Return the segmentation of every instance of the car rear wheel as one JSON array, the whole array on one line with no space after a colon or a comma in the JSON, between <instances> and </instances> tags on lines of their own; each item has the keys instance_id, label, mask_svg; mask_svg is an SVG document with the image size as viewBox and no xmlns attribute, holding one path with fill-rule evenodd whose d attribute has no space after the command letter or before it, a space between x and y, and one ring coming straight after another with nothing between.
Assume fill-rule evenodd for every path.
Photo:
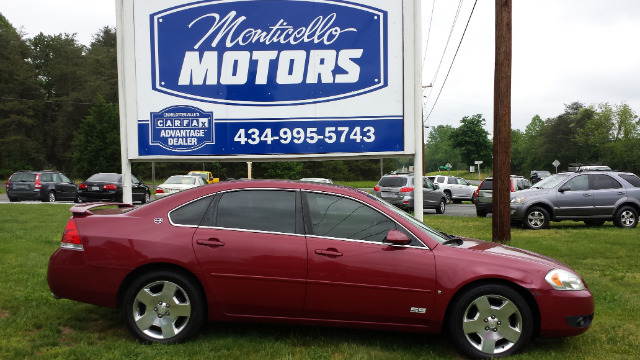
<instances>
[{"instance_id":1,"label":"car rear wheel","mask_svg":"<svg viewBox=\"0 0 640 360\"><path fill-rule=\"evenodd\" d=\"M141 341L152 343L175 343L185 340L195 334L202 324L206 317L205 302L204 296L196 283L183 274L167 271L154 271L143 275L136 279L127 290L123 302L123 311L130 332Z\"/></svg>"},{"instance_id":2,"label":"car rear wheel","mask_svg":"<svg viewBox=\"0 0 640 360\"><path fill-rule=\"evenodd\" d=\"M488 213L488 212L489 211L485 210L476 209L476 213L477 217L487 217Z\"/></svg>"},{"instance_id":3,"label":"car rear wheel","mask_svg":"<svg viewBox=\"0 0 640 360\"><path fill-rule=\"evenodd\" d=\"M546 210L540 207L533 207L527 211L525 216L524 223L525 227L530 228L528 229L536 230L548 228L550 220L550 216Z\"/></svg>"},{"instance_id":4,"label":"car rear wheel","mask_svg":"<svg viewBox=\"0 0 640 360\"><path fill-rule=\"evenodd\" d=\"M466 292L450 305L451 311L448 321L448 328L451 338L455 345L471 358L493 358L511 355L523 349L529 342L532 337L534 326L533 314L527 302L518 292L511 288L500 284L489 284L476 287Z\"/></svg>"},{"instance_id":5,"label":"car rear wheel","mask_svg":"<svg viewBox=\"0 0 640 360\"><path fill-rule=\"evenodd\" d=\"M619 227L624 228L635 228L638 223L638 212L632 207L628 206L624 206L618 210L614 218L614 224Z\"/></svg>"},{"instance_id":6,"label":"car rear wheel","mask_svg":"<svg viewBox=\"0 0 640 360\"><path fill-rule=\"evenodd\" d=\"M443 198L442 198L439 203L438 207L436 209L436 213L438 214L442 214L445 212L446 208L446 200Z\"/></svg>"},{"instance_id":7,"label":"car rear wheel","mask_svg":"<svg viewBox=\"0 0 640 360\"><path fill-rule=\"evenodd\" d=\"M46 201L52 203L56 201L56 195L54 191L49 191Z\"/></svg>"}]
</instances>

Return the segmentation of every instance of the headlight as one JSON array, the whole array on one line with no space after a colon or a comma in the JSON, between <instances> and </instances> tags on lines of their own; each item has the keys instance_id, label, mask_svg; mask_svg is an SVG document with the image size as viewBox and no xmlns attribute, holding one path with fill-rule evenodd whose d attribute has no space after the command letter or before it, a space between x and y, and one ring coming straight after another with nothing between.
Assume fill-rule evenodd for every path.
<instances>
[{"instance_id":1,"label":"headlight","mask_svg":"<svg viewBox=\"0 0 640 360\"><path fill-rule=\"evenodd\" d=\"M512 199L511 199L510 203L520 205L525 201L526 197L516 197Z\"/></svg>"},{"instance_id":2,"label":"headlight","mask_svg":"<svg viewBox=\"0 0 640 360\"><path fill-rule=\"evenodd\" d=\"M561 269L554 269L549 271L545 277L545 279L554 289L559 290L584 290L585 288L584 284L578 275Z\"/></svg>"}]
</instances>

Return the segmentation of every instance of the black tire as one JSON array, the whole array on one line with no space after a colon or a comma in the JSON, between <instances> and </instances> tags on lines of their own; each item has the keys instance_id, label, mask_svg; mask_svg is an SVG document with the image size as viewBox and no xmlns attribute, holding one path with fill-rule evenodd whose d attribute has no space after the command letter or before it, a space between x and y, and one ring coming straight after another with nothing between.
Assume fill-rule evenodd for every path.
<instances>
[{"instance_id":1,"label":"black tire","mask_svg":"<svg viewBox=\"0 0 640 360\"><path fill-rule=\"evenodd\" d=\"M585 220L584 222L586 226L591 227L595 227L602 226L605 222L605 220Z\"/></svg>"},{"instance_id":2,"label":"black tire","mask_svg":"<svg viewBox=\"0 0 640 360\"><path fill-rule=\"evenodd\" d=\"M19 200L17 198L9 197L9 201L12 202L18 202Z\"/></svg>"},{"instance_id":3,"label":"black tire","mask_svg":"<svg viewBox=\"0 0 640 360\"><path fill-rule=\"evenodd\" d=\"M447 204L451 202L452 196L450 191L444 191L444 194Z\"/></svg>"},{"instance_id":4,"label":"black tire","mask_svg":"<svg viewBox=\"0 0 640 360\"><path fill-rule=\"evenodd\" d=\"M176 272L163 270L146 273L134 280L124 295L122 311L126 319L128 329L138 339L147 343L176 343L186 340L195 334L202 325L206 317L205 298L199 286L187 276Z\"/></svg>"},{"instance_id":5,"label":"black tire","mask_svg":"<svg viewBox=\"0 0 640 360\"><path fill-rule=\"evenodd\" d=\"M56 201L56 195L54 191L49 191L45 200L41 200L44 202L48 202L53 203Z\"/></svg>"},{"instance_id":6,"label":"black tire","mask_svg":"<svg viewBox=\"0 0 640 360\"><path fill-rule=\"evenodd\" d=\"M148 203L150 200L150 192L145 192L145 194L141 202L143 203L141 204L145 204Z\"/></svg>"},{"instance_id":7,"label":"black tire","mask_svg":"<svg viewBox=\"0 0 640 360\"><path fill-rule=\"evenodd\" d=\"M436 209L436 213L438 214L442 214L445 212L446 208L446 199L442 197L439 203L437 208Z\"/></svg>"},{"instance_id":8,"label":"black tire","mask_svg":"<svg viewBox=\"0 0 640 360\"><path fill-rule=\"evenodd\" d=\"M630 206L622 206L616 213L614 217L614 224L619 227L624 228L635 228L638 223L638 211L634 208Z\"/></svg>"},{"instance_id":9,"label":"black tire","mask_svg":"<svg viewBox=\"0 0 640 360\"><path fill-rule=\"evenodd\" d=\"M512 355L522 350L530 341L533 335L534 325L533 313L525 299L515 290L504 285L496 284L487 284L470 289L457 298L450 306L451 311L447 321L447 328L451 339L458 348L471 358L494 358Z\"/></svg>"},{"instance_id":10,"label":"black tire","mask_svg":"<svg viewBox=\"0 0 640 360\"><path fill-rule=\"evenodd\" d=\"M538 207L532 207L525 212L525 217L523 223L525 227L532 230L536 230L545 229L549 227L550 217L548 213L544 208Z\"/></svg>"},{"instance_id":11,"label":"black tire","mask_svg":"<svg viewBox=\"0 0 640 360\"><path fill-rule=\"evenodd\" d=\"M476 209L476 213L477 217L487 217L488 213L488 211L483 209Z\"/></svg>"}]
</instances>

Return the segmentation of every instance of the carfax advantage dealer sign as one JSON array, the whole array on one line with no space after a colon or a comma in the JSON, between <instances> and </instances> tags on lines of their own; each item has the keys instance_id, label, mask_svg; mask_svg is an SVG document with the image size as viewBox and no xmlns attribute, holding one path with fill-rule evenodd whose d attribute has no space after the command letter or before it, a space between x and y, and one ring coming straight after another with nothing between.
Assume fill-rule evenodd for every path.
<instances>
[{"instance_id":1,"label":"carfax advantage dealer sign","mask_svg":"<svg viewBox=\"0 0 640 360\"><path fill-rule=\"evenodd\" d=\"M256 159L359 156L378 157L413 154L413 105L407 106L406 98L413 85L413 77L406 74L407 61L403 55L404 33L412 30L403 16L403 8L414 0L370 0L352 1L330 0L220 0L214 1L118 0L118 19L121 110L129 160L202 158L221 159Z\"/></svg>"}]
</instances>

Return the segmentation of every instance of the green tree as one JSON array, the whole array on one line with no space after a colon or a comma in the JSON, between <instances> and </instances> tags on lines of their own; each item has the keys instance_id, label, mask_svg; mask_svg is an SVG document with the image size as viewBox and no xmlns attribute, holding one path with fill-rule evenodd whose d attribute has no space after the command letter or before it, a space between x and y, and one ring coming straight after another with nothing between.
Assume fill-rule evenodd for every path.
<instances>
[{"instance_id":1,"label":"green tree","mask_svg":"<svg viewBox=\"0 0 640 360\"><path fill-rule=\"evenodd\" d=\"M119 124L119 116L117 106L106 102L101 96L98 96L93 105L89 111L90 115L85 117L82 121L77 131L74 132L74 137L71 146L73 150L72 160L75 176L85 178L94 173L101 172L121 172L121 154Z\"/></svg>"},{"instance_id":2,"label":"green tree","mask_svg":"<svg viewBox=\"0 0 640 360\"><path fill-rule=\"evenodd\" d=\"M94 35L93 39L86 52L85 59L85 66L87 74L86 79L86 91L88 96L92 99L99 95L103 97L107 103L118 103L118 84L116 34L115 28L109 27L104 27Z\"/></svg>"},{"instance_id":3,"label":"green tree","mask_svg":"<svg viewBox=\"0 0 640 360\"><path fill-rule=\"evenodd\" d=\"M300 173L303 166L301 162L289 161L280 162L258 163L259 164L254 163L254 170L256 173L254 177L258 178L281 179L289 179L294 180L300 178Z\"/></svg>"},{"instance_id":4,"label":"green tree","mask_svg":"<svg viewBox=\"0 0 640 360\"><path fill-rule=\"evenodd\" d=\"M428 136L425 153L425 167L427 172L439 171L439 166L443 166L448 163L452 164L454 169L459 169L466 165L462 161L458 149L454 147L450 136L455 130L451 125L439 125L432 128Z\"/></svg>"},{"instance_id":5,"label":"green tree","mask_svg":"<svg viewBox=\"0 0 640 360\"><path fill-rule=\"evenodd\" d=\"M489 133L484 128L486 121L480 114L469 117L464 117L461 121L461 126L450 134L450 138L452 145L460 151L461 161L467 165L472 165L475 161L480 160L485 164L492 164L492 143L489 139Z\"/></svg>"},{"instance_id":6,"label":"green tree","mask_svg":"<svg viewBox=\"0 0 640 360\"><path fill-rule=\"evenodd\" d=\"M43 103L36 101L39 95L35 70L29 60L31 53L28 44L1 13L0 16L0 70L0 123L0 176L6 178L15 170L39 168L44 164L44 153L39 140L42 133L36 116Z\"/></svg>"}]
</instances>

